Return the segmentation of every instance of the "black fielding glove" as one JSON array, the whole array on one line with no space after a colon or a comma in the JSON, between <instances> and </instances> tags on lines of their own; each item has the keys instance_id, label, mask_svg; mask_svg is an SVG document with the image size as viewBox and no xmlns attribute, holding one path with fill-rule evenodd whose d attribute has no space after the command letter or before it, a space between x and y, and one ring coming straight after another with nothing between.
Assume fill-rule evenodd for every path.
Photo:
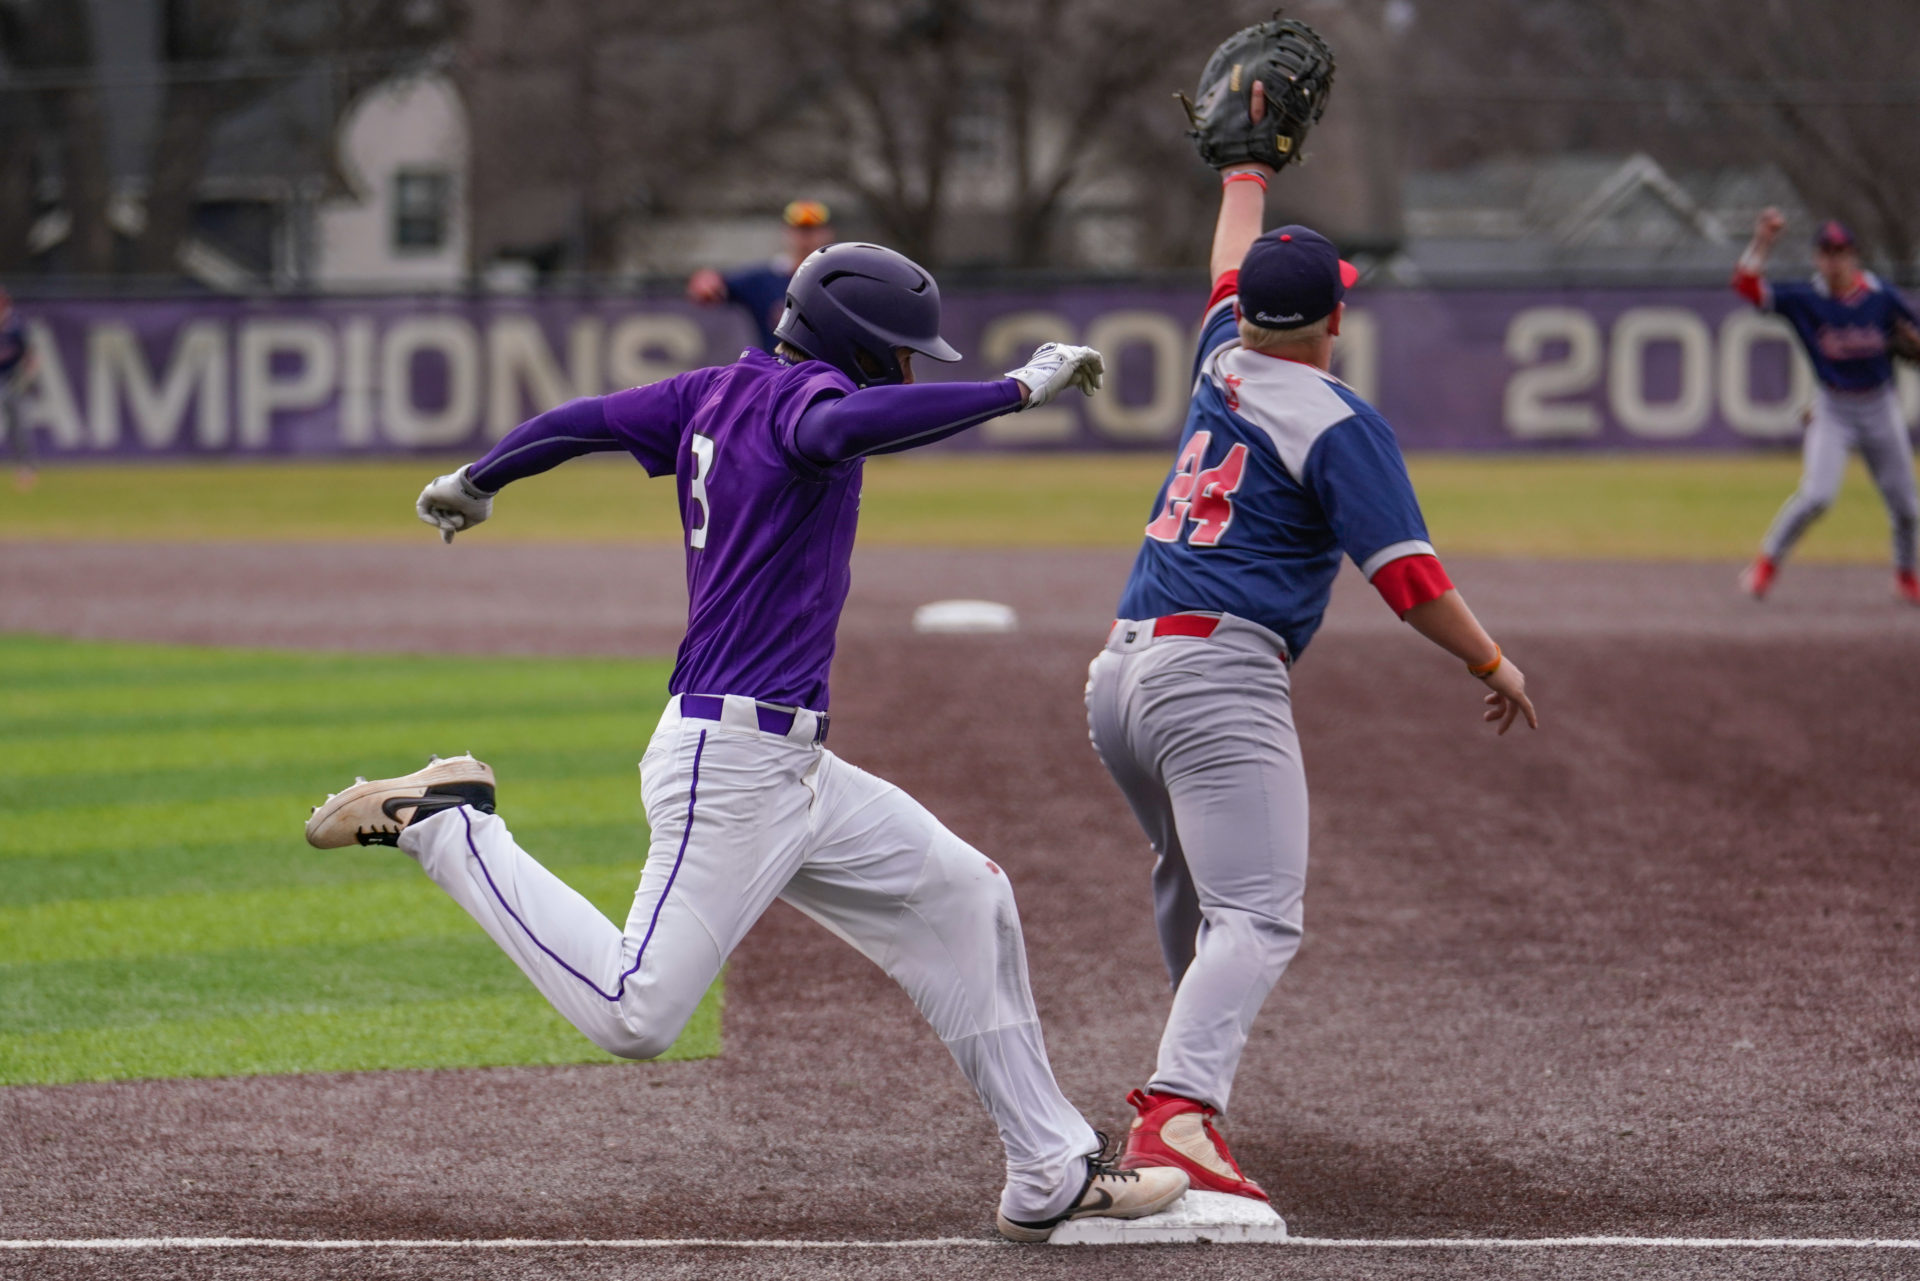
<instances>
[{"instance_id":1,"label":"black fielding glove","mask_svg":"<svg viewBox=\"0 0 1920 1281\"><path fill-rule=\"evenodd\" d=\"M1195 101L1178 94L1192 128L1190 134L1204 162L1217 169L1257 161L1277 170L1298 159L1307 134L1323 113L1333 84L1335 61L1331 48L1310 26L1297 20L1280 18L1239 30L1216 49L1202 72ZM1250 119L1248 92L1256 79L1262 85L1267 106L1259 122Z\"/></svg>"}]
</instances>

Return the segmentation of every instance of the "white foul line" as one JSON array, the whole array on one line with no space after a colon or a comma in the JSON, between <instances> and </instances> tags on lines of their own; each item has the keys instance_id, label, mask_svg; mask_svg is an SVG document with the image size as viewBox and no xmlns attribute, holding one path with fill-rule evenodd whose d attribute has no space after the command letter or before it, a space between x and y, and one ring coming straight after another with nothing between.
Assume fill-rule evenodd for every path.
<instances>
[{"instance_id":1,"label":"white foul line","mask_svg":"<svg viewBox=\"0 0 1920 1281\"><path fill-rule=\"evenodd\" d=\"M291 1239L224 1237L154 1237L75 1239L0 1239L0 1250L116 1251L249 1249L299 1251L458 1250L623 1250L716 1248L758 1250L907 1250L965 1248L1014 1248L1007 1243L981 1236L894 1240L835 1240L690 1238L591 1239L509 1238L475 1239ZM1545 1238L1333 1238L1289 1237L1274 1245L1296 1248L1498 1250L1557 1249L1639 1249L1795 1251L1818 1250L1920 1250L1920 1239L1884 1238L1742 1238L1589 1236Z\"/></svg>"}]
</instances>

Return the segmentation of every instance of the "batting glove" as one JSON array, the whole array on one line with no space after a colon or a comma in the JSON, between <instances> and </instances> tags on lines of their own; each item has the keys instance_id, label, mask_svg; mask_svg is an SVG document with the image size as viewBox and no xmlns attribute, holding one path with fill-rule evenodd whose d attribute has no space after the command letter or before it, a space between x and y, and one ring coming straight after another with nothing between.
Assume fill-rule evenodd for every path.
<instances>
[{"instance_id":1,"label":"batting glove","mask_svg":"<svg viewBox=\"0 0 1920 1281\"><path fill-rule=\"evenodd\" d=\"M438 477L424 488L416 502L416 512L420 520L439 529L444 542L451 543L455 534L484 521L490 517L494 493L478 488L468 477L466 466L456 472Z\"/></svg>"},{"instance_id":2,"label":"batting glove","mask_svg":"<svg viewBox=\"0 0 1920 1281\"><path fill-rule=\"evenodd\" d=\"M1038 348L1025 366L1008 372L1005 376L1021 382L1030 392L1025 408L1033 408L1046 404L1071 386L1077 386L1089 397L1100 387L1104 370L1102 355L1093 348L1055 343L1047 343Z\"/></svg>"}]
</instances>

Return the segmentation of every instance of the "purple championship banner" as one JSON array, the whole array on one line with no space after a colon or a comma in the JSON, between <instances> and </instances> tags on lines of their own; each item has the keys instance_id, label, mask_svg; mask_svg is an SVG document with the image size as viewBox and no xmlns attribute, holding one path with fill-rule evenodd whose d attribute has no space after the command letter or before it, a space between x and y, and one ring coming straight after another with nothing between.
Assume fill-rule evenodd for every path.
<instances>
[{"instance_id":1,"label":"purple championship banner","mask_svg":"<svg viewBox=\"0 0 1920 1281\"><path fill-rule=\"evenodd\" d=\"M412 297L22 303L38 368L16 388L18 405L48 458L332 457L433 452L478 453L526 417L569 398L651 382L689 368L730 361L750 338L743 315L661 299L439 299ZM1729 291L1702 289L1359 289L1350 298L1334 370L1382 409L1408 450L1776 449L1797 439L1812 375L1783 323L1754 311ZM957 367L918 363L923 376L982 380L1019 365L1037 343L1062 340L1099 347L1109 364L1105 391L1000 419L937 447L951 450L1163 448L1177 435L1189 386L1201 292L1089 285L1042 292L957 292L947 299L945 334L967 357ZM1920 416L1920 380L1903 365L1900 394L1910 427Z\"/></svg>"}]
</instances>

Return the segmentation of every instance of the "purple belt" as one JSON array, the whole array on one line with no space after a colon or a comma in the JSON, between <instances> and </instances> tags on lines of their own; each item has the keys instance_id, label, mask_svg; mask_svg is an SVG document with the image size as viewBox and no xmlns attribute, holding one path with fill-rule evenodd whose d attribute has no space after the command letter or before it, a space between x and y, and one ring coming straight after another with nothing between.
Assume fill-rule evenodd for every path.
<instances>
[{"instance_id":1,"label":"purple belt","mask_svg":"<svg viewBox=\"0 0 1920 1281\"><path fill-rule=\"evenodd\" d=\"M721 696L684 694L680 698L680 711L682 716L712 721L723 720L724 700ZM784 736L791 734L797 716L794 711L756 703L755 709L758 728L763 732ZM827 739L829 718L824 714L818 714L814 742L821 743Z\"/></svg>"}]
</instances>

